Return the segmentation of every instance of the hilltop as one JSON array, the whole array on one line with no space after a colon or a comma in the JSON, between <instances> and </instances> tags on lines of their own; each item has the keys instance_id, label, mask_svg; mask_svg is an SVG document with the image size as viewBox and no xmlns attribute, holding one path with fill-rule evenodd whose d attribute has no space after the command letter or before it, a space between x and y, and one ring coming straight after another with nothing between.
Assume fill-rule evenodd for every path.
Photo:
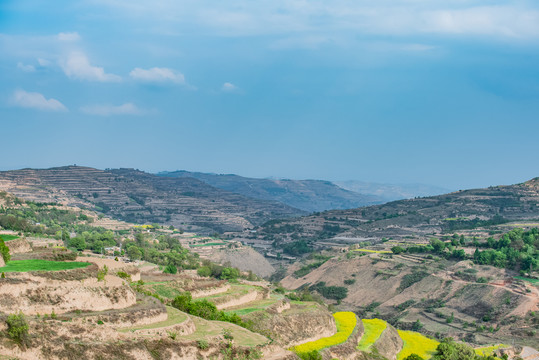
<instances>
[{"instance_id":1,"label":"hilltop","mask_svg":"<svg viewBox=\"0 0 539 360\"><path fill-rule=\"evenodd\" d=\"M178 171L157 173L159 176L183 178L195 178L215 187L256 199L277 201L302 210L310 212L321 211L333 209L347 209L376 204L384 202L380 196L366 195L353 191L346 190L329 181L315 180L266 179L244 177L232 174L219 174L183 171Z\"/></svg>"},{"instance_id":2,"label":"hilltop","mask_svg":"<svg viewBox=\"0 0 539 360\"><path fill-rule=\"evenodd\" d=\"M101 170L88 167L74 166L46 169L26 169L0 172L0 190L8 191L24 199L42 202L60 202L64 204L94 209L117 219L133 222L170 224L179 227L188 226L189 230L209 233L213 232L236 231L251 227L271 219L302 215L304 211L273 201L255 199L219 189L193 178L174 178L157 176L133 169L123 169Z\"/></svg>"}]
</instances>

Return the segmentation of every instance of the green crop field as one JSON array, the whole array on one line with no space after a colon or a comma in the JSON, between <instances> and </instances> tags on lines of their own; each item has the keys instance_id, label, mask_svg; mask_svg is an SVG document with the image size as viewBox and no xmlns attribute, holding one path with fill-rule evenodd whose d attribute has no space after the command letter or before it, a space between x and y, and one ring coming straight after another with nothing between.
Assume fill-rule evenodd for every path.
<instances>
[{"instance_id":1,"label":"green crop field","mask_svg":"<svg viewBox=\"0 0 539 360\"><path fill-rule=\"evenodd\" d=\"M297 353L307 353L313 351L317 351L322 349L340 344L345 342L353 332L357 324L357 319L355 314L351 312L338 312L333 315L335 319L337 327L337 333L332 336L309 342L290 348Z\"/></svg>"},{"instance_id":2,"label":"green crop field","mask_svg":"<svg viewBox=\"0 0 539 360\"><path fill-rule=\"evenodd\" d=\"M15 260L11 261L5 266L0 268L0 272L18 272L41 271L55 271L75 269L80 268L84 268L92 264L91 263L83 262L70 262L52 261L37 259L32 259L28 260Z\"/></svg>"},{"instance_id":3,"label":"green crop field","mask_svg":"<svg viewBox=\"0 0 539 360\"><path fill-rule=\"evenodd\" d=\"M363 319L364 333L356 349L363 351L367 351L371 345L373 345L387 327L387 323L383 320L377 319Z\"/></svg>"},{"instance_id":4,"label":"green crop field","mask_svg":"<svg viewBox=\"0 0 539 360\"><path fill-rule=\"evenodd\" d=\"M529 282L535 285L539 284L539 279L528 278L520 276L515 276L516 279L519 279L524 281Z\"/></svg>"},{"instance_id":5,"label":"green crop field","mask_svg":"<svg viewBox=\"0 0 539 360\"><path fill-rule=\"evenodd\" d=\"M226 245L226 243L222 242L211 242L209 243L203 243L190 245L190 247L202 247L215 246Z\"/></svg>"},{"instance_id":6,"label":"green crop field","mask_svg":"<svg viewBox=\"0 0 539 360\"><path fill-rule=\"evenodd\" d=\"M435 352L439 342L429 338L417 332L409 331L398 330L399 335L403 341L403 347L397 356L397 360L401 360L404 359L413 353L414 353L420 356L424 359L429 359Z\"/></svg>"},{"instance_id":7,"label":"green crop field","mask_svg":"<svg viewBox=\"0 0 539 360\"><path fill-rule=\"evenodd\" d=\"M264 299L250 302L243 307L242 306L231 308L226 311L227 314L235 313L240 316L248 314L257 311L261 311L266 309L281 299L283 298L281 296L272 295L272 298L268 299Z\"/></svg>"},{"instance_id":8,"label":"green crop field","mask_svg":"<svg viewBox=\"0 0 539 360\"><path fill-rule=\"evenodd\" d=\"M6 234L0 234L0 236L5 242L17 239L19 238L19 236Z\"/></svg>"}]
</instances>

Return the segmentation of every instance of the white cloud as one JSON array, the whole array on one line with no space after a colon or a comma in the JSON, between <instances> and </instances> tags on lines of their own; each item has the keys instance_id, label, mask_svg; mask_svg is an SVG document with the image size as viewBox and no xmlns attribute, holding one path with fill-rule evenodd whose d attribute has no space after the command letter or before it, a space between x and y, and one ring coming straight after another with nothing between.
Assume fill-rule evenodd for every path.
<instances>
[{"instance_id":1,"label":"white cloud","mask_svg":"<svg viewBox=\"0 0 539 360\"><path fill-rule=\"evenodd\" d=\"M60 65L67 76L75 79L92 81L105 82L116 82L121 81L121 77L113 74L105 73L104 68L91 65L86 55L81 52L75 51L68 54L67 59L60 61Z\"/></svg>"},{"instance_id":2,"label":"white cloud","mask_svg":"<svg viewBox=\"0 0 539 360\"><path fill-rule=\"evenodd\" d=\"M171 69L167 68L154 67L149 69L135 68L130 72L130 76L134 79L146 82L156 82L160 83L171 82L179 84L185 84L185 78L183 74Z\"/></svg>"},{"instance_id":3,"label":"white cloud","mask_svg":"<svg viewBox=\"0 0 539 360\"><path fill-rule=\"evenodd\" d=\"M40 66L45 67L49 66L51 63L50 61L42 58L38 58L37 60Z\"/></svg>"},{"instance_id":4,"label":"white cloud","mask_svg":"<svg viewBox=\"0 0 539 360\"><path fill-rule=\"evenodd\" d=\"M225 82L222 86L221 89L222 91L227 92L234 92L239 90L239 88L235 85L229 82Z\"/></svg>"},{"instance_id":5,"label":"white cloud","mask_svg":"<svg viewBox=\"0 0 539 360\"><path fill-rule=\"evenodd\" d=\"M41 93L33 92L27 92L23 90L16 90L13 95L12 100L13 104L16 106L28 108L32 108L40 110L53 111L60 111L64 112L68 110L61 102L55 99L46 99Z\"/></svg>"},{"instance_id":6,"label":"white cloud","mask_svg":"<svg viewBox=\"0 0 539 360\"><path fill-rule=\"evenodd\" d=\"M79 41L80 39L80 35L76 32L72 32L62 33L62 32L57 35L57 39L60 41L68 42L72 42Z\"/></svg>"},{"instance_id":7,"label":"white cloud","mask_svg":"<svg viewBox=\"0 0 539 360\"><path fill-rule=\"evenodd\" d=\"M28 65L21 63L23 62L18 62L17 64L17 68L25 72L33 72L35 71L35 67L32 65Z\"/></svg>"},{"instance_id":8,"label":"white cloud","mask_svg":"<svg viewBox=\"0 0 539 360\"><path fill-rule=\"evenodd\" d=\"M126 103L121 105L116 106L112 105L93 105L82 107L81 111L87 114L94 115L102 116L123 115L141 115L145 113L133 103Z\"/></svg>"}]
</instances>

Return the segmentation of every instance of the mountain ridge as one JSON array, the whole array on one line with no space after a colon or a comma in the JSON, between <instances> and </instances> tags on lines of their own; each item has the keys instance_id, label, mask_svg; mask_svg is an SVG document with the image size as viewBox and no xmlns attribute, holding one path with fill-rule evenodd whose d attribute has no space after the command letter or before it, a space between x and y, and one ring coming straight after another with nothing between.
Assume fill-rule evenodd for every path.
<instances>
[{"instance_id":1,"label":"mountain ridge","mask_svg":"<svg viewBox=\"0 0 539 360\"><path fill-rule=\"evenodd\" d=\"M209 185L256 199L277 201L305 211L314 212L335 209L344 209L382 203L383 199L377 196L363 194L345 189L329 181L309 179L303 180L250 178L232 174L222 174L195 172L182 170L167 172L159 172L157 176L170 177L191 177L203 181Z\"/></svg>"}]
</instances>

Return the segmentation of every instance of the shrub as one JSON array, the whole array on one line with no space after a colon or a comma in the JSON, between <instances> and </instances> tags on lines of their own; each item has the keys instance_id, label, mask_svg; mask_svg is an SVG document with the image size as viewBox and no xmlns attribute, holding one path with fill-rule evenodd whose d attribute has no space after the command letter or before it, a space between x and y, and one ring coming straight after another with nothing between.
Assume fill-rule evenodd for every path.
<instances>
[{"instance_id":1,"label":"shrub","mask_svg":"<svg viewBox=\"0 0 539 360\"><path fill-rule=\"evenodd\" d=\"M123 271L118 271L117 274L117 276L128 281L131 281L131 275L130 275Z\"/></svg>"},{"instance_id":2,"label":"shrub","mask_svg":"<svg viewBox=\"0 0 539 360\"><path fill-rule=\"evenodd\" d=\"M108 267L105 265L103 269L99 270L97 274L97 280L99 281L103 281L108 272Z\"/></svg>"},{"instance_id":3,"label":"shrub","mask_svg":"<svg viewBox=\"0 0 539 360\"><path fill-rule=\"evenodd\" d=\"M346 279L345 281L344 279L344 284L348 285L352 285L357 281L354 279Z\"/></svg>"},{"instance_id":4,"label":"shrub","mask_svg":"<svg viewBox=\"0 0 539 360\"><path fill-rule=\"evenodd\" d=\"M201 339L197 341L197 347L202 350L204 350L208 349L209 345L208 341L204 340L205 339Z\"/></svg>"},{"instance_id":5,"label":"shrub","mask_svg":"<svg viewBox=\"0 0 539 360\"><path fill-rule=\"evenodd\" d=\"M303 360L322 360L323 358L321 354L318 351L314 350L310 352L300 353L297 355Z\"/></svg>"},{"instance_id":6,"label":"shrub","mask_svg":"<svg viewBox=\"0 0 539 360\"><path fill-rule=\"evenodd\" d=\"M9 315L6 321L8 328L7 333L9 338L10 338L19 344L22 345L26 344L28 337L29 326L23 313Z\"/></svg>"},{"instance_id":7,"label":"shrub","mask_svg":"<svg viewBox=\"0 0 539 360\"><path fill-rule=\"evenodd\" d=\"M177 272L177 268L174 264L170 263L164 268L163 273L174 274L178 273Z\"/></svg>"},{"instance_id":8,"label":"shrub","mask_svg":"<svg viewBox=\"0 0 539 360\"><path fill-rule=\"evenodd\" d=\"M222 333L224 338L228 340L233 340L234 338L232 334L230 329L224 328Z\"/></svg>"},{"instance_id":9,"label":"shrub","mask_svg":"<svg viewBox=\"0 0 539 360\"><path fill-rule=\"evenodd\" d=\"M413 353L409 355L403 360L425 360L422 357L414 353Z\"/></svg>"},{"instance_id":10,"label":"shrub","mask_svg":"<svg viewBox=\"0 0 539 360\"><path fill-rule=\"evenodd\" d=\"M0 239L0 252L3 259L6 264L10 261L11 258L9 248L5 245L4 241L1 236Z\"/></svg>"}]
</instances>

